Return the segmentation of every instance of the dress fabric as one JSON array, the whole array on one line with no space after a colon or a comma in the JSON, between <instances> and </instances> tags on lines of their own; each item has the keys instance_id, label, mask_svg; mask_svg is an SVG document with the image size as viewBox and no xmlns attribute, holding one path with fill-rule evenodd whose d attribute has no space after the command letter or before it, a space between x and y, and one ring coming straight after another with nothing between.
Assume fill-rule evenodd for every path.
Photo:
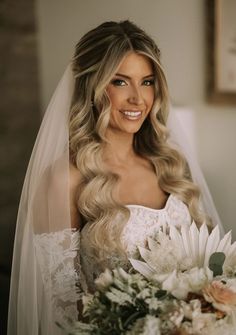
<instances>
[{"instance_id":1,"label":"dress fabric","mask_svg":"<svg viewBox=\"0 0 236 335\"><path fill-rule=\"evenodd\" d=\"M81 232L72 229L68 229L48 234L35 234L34 237L35 250L38 262L38 270L42 278L42 282L44 294L42 298L47 306L47 296L52 304L52 312L49 316L46 309L39 311L40 315L41 323L46 323L50 316L54 322L51 329L55 334L60 334L55 322L64 325L70 320L75 320L79 319L77 302L82 299L83 294L89 292L93 292L95 288L94 282L104 269L104 263L100 266L99 261L92 256L92 248L87 237L88 231L88 225L85 225ZM174 195L170 195L163 209L154 209L138 205L126 205L130 212L130 216L128 221L125 225L121 236L121 240L127 255L125 259L115 254L111 254L107 260L106 266L111 269L117 266L122 266L126 271L130 266L128 259L138 257L137 246L145 246L148 237L154 237L159 230L168 231L168 225L175 225L178 229L183 225L191 225L191 218L187 206ZM119 223L119 214L116 219Z\"/></svg>"},{"instance_id":2,"label":"dress fabric","mask_svg":"<svg viewBox=\"0 0 236 335\"><path fill-rule=\"evenodd\" d=\"M137 205L126 205L130 212L130 216L128 222L126 223L121 236L121 240L128 258L134 258L138 257L138 251L137 246L145 246L148 237L154 237L161 228L165 233L168 229L168 225L173 225L179 228L183 225L191 225L191 218L187 206L175 196L171 194L168 198L165 207L162 209L153 209L148 207ZM94 281L103 270L102 266L100 267L98 262L92 257L91 247L88 242L87 236L88 230L88 226L85 226L81 233L81 248L80 252L81 256L81 263L83 271L89 291L94 291ZM129 261L127 264L127 259L124 260L119 258L119 256L112 254L107 260L106 266L111 269L117 266L122 266L127 270L129 267ZM119 214L115 219L119 222Z\"/></svg>"}]
</instances>

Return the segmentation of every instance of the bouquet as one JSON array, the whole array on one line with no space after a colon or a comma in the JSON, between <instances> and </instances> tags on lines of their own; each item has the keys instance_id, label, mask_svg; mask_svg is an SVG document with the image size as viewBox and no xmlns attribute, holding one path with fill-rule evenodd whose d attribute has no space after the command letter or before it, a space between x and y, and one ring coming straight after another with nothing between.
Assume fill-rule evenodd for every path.
<instances>
[{"instance_id":1,"label":"bouquet","mask_svg":"<svg viewBox=\"0 0 236 335\"><path fill-rule=\"evenodd\" d=\"M210 234L205 224L199 230L193 222L191 226L184 226L179 230L170 225L168 234L158 231L156 238L148 238L147 248L139 247L140 259L130 259L133 269L128 273L121 268L104 271L96 281L97 290L94 295L84 296L84 316L87 322L76 322L69 333L75 335L87 335L91 334L104 335L115 334L134 335L188 334L199 335L231 335L236 334L236 241L231 245L231 232L227 233L220 241L219 227L215 227Z\"/></svg>"}]
</instances>

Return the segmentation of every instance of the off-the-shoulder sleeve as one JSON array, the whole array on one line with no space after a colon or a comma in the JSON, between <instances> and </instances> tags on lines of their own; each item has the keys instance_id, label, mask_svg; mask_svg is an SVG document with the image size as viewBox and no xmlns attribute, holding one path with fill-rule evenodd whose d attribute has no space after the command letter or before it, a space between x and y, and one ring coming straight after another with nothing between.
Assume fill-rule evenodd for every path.
<instances>
[{"instance_id":1,"label":"off-the-shoulder sleeve","mask_svg":"<svg viewBox=\"0 0 236 335\"><path fill-rule=\"evenodd\" d=\"M39 305L45 307L39 312L40 322L48 324L48 317L50 314L52 322L51 330L58 332L58 326L55 324L58 323L63 326L66 326L70 320L76 321L81 317L79 305L83 294L87 291L86 281L81 269L80 260L80 231L73 229L66 229L62 231L34 235L34 243L38 270L42 280L42 299L45 301ZM50 308L45 308L46 305Z\"/></svg>"}]
</instances>

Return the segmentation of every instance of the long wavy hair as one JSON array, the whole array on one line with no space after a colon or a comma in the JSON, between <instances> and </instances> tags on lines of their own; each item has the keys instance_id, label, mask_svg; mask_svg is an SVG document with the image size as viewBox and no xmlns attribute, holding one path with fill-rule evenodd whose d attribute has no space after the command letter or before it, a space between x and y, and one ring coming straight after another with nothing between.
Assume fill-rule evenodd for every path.
<instances>
[{"instance_id":1,"label":"long wavy hair","mask_svg":"<svg viewBox=\"0 0 236 335\"><path fill-rule=\"evenodd\" d=\"M168 90L165 76L160 61L160 52L154 40L129 20L118 22L105 22L87 33L77 44L73 61L73 70L75 78L74 94L69 118L70 140L70 159L80 172L81 176L81 182L78 189L78 208L83 220L89 227L88 237L98 255L104 255L112 250L121 249L120 239L123 227L129 216L129 210L124 206L116 201L113 196L113 190L119 178L117 175L106 170L103 163L103 149L106 142L106 130L109 123L111 103L106 92L107 87L127 53L132 52L146 56L151 62L153 67L155 80L155 97L152 109L139 131L134 135L133 148L137 154L149 160L154 165L159 185L164 192L175 195L187 205L192 219L199 225L206 219L199 209L199 200L200 192L196 185L192 182L189 170L185 160L182 155L168 144L168 131L166 127L168 112ZM115 224L118 213L120 220L119 224Z\"/></svg>"}]
</instances>

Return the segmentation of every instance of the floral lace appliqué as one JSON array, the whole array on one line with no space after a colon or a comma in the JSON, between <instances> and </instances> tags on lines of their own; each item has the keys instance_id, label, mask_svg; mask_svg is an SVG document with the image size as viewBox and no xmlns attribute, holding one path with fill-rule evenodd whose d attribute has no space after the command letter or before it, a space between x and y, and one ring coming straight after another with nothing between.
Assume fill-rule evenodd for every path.
<instances>
[{"instance_id":1,"label":"floral lace appliqu\u00e9","mask_svg":"<svg viewBox=\"0 0 236 335\"><path fill-rule=\"evenodd\" d=\"M79 254L80 246L80 232L72 229L66 229L62 231L34 235L34 242L38 263L40 267L44 289L45 296L51 306L51 312L56 321L63 324L70 319L77 320L78 316L77 303L81 298L83 290L82 288L83 284L86 285L81 270Z\"/></svg>"}]
</instances>

